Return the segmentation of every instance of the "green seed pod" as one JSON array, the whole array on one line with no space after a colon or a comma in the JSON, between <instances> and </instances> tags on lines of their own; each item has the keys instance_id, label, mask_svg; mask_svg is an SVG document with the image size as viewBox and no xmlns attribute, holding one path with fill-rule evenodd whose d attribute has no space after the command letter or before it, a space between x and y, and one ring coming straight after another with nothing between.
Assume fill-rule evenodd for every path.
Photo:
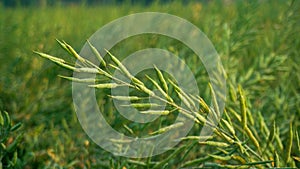
<instances>
[{"instance_id":1,"label":"green seed pod","mask_svg":"<svg viewBox=\"0 0 300 169\"><path fill-rule=\"evenodd\" d=\"M123 85L121 85L116 83L103 83L103 84L89 85L87 86L101 89L104 88L111 88L109 89L119 87L121 86L125 86Z\"/></svg>"},{"instance_id":2,"label":"green seed pod","mask_svg":"<svg viewBox=\"0 0 300 169\"><path fill-rule=\"evenodd\" d=\"M233 126L227 121L224 119L221 120L223 121L225 125L231 133L231 134L235 135L235 131Z\"/></svg>"},{"instance_id":3,"label":"green seed pod","mask_svg":"<svg viewBox=\"0 0 300 169\"><path fill-rule=\"evenodd\" d=\"M71 55L71 53L67 47L66 46L64 41L61 41L57 39L56 40L61 47Z\"/></svg>"},{"instance_id":4,"label":"green seed pod","mask_svg":"<svg viewBox=\"0 0 300 169\"><path fill-rule=\"evenodd\" d=\"M96 74L100 73L98 69L94 68L89 68L85 67L83 68L75 68L74 72L75 70L75 72L88 73Z\"/></svg>"},{"instance_id":5,"label":"green seed pod","mask_svg":"<svg viewBox=\"0 0 300 169\"><path fill-rule=\"evenodd\" d=\"M204 145L214 146L219 147L224 147L222 148L227 147L230 145L228 144L223 142L211 141L207 141L203 142L199 142L199 144Z\"/></svg>"},{"instance_id":6,"label":"green seed pod","mask_svg":"<svg viewBox=\"0 0 300 169\"><path fill-rule=\"evenodd\" d=\"M145 114L160 115L168 115L170 112L167 110L149 110L145 111L141 111L140 113Z\"/></svg>"},{"instance_id":7,"label":"green seed pod","mask_svg":"<svg viewBox=\"0 0 300 169\"><path fill-rule=\"evenodd\" d=\"M68 49L69 53L82 63L86 63L86 60L79 55L72 47L73 46L71 46L65 42L63 42L66 48Z\"/></svg>"},{"instance_id":8,"label":"green seed pod","mask_svg":"<svg viewBox=\"0 0 300 169\"><path fill-rule=\"evenodd\" d=\"M213 88L211 84L209 84L210 89L212 96L212 102L214 107L215 113L217 117L218 120L221 114L219 110L219 107L217 101L216 95Z\"/></svg>"},{"instance_id":9,"label":"green seed pod","mask_svg":"<svg viewBox=\"0 0 300 169\"><path fill-rule=\"evenodd\" d=\"M63 59L52 56L47 54L35 51L32 51L42 57L50 60L54 62L66 63L65 62Z\"/></svg>"},{"instance_id":10,"label":"green seed pod","mask_svg":"<svg viewBox=\"0 0 300 169\"><path fill-rule=\"evenodd\" d=\"M279 157L276 151L275 150L273 154L274 158L273 156L274 160L274 166L272 166L277 168L280 167L280 162Z\"/></svg>"},{"instance_id":11,"label":"green seed pod","mask_svg":"<svg viewBox=\"0 0 300 169\"><path fill-rule=\"evenodd\" d=\"M238 88L240 103L241 117L243 129L245 129L247 125L247 114L246 110L247 111L246 107L246 103L242 89L240 85L239 84Z\"/></svg>"},{"instance_id":12,"label":"green seed pod","mask_svg":"<svg viewBox=\"0 0 300 169\"><path fill-rule=\"evenodd\" d=\"M6 150L7 147L6 146L4 143L2 143L0 144L3 150Z\"/></svg>"},{"instance_id":13,"label":"green seed pod","mask_svg":"<svg viewBox=\"0 0 300 169\"><path fill-rule=\"evenodd\" d=\"M0 110L0 126L3 126L4 124L4 119L2 115L2 112Z\"/></svg>"},{"instance_id":14,"label":"green seed pod","mask_svg":"<svg viewBox=\"0 0 300 169\"><path fill-rule=\"evenodd\" d=\"M191 109L191 106L187 99L179 92L181 91L175 90L177 94L181 100L187 107Z\"/></svg>"},{"instance_id":15,"label":"green seed pod","mask_svg":"<svg viewBox=\"0 0 300 169\"><path fill-rule=\"evenodd\" d=\"M8 112L4 111L5 119L5 120L7 126L11 127L11 122Z\"/></svg>"},{"instance_id":16,"label":"green seed pod","mask_svg":"<svg viewBox=\"0 0 300 169\"><path fill-rule=\"evenodd\" d=\"M95 47L87 40L87 42L95 56L96 56L102 66L103 65L105 67L106 67L106 63L103 58Z\"/></svg>"},{"instance_id":17,"label":"green seed pod","mask_svg":"<svg viewBox=\"0 0 300 169\"><path fill-rule=\"evenodd\" d=\"M298 130L296 130L296 139L298 151L299 154L300 152L300 143L299 139Z\"/></svg>"},{"instance_id":18,"label":"green seed pod","mask_svg":"<svg viewBox=\"0 0 300 169\"><path fill-rule=\"evenodd\" d=\"M92 83L98 80L91 78L86 78L82 79L78 78L70 77L59 75L58 76L58 77L69 80L74 82L85 83Z\"/></svg>"},{"instance_id":19,"label":"green seed pod","mask_svg":"<svg viewBox=\"0 0 300 169\"><path fill-rule=\"evenodd\" d=\"M145 86L140 84L136 84L139 89L140 90L146 93L151 96L154 96L155 95L154 92L153 92Z\"/></svg>"},{"instance_id":20,"label":"green seed pod","mask_svg":"<svg viewBox=\"0 0 300 169\"><path fill-rule=\"evenodd\" d=\"M110 96L109 94L109 98L110 97L117 100L124 101L133 101L142 100L143 98L135 96Z\"/></svg>"},{"instance_id":21,"label":"green seed pod","mask_svg":"<svg viewBox=\"0 0 300 169\"><path fill-rule=\"evenodd\" d=\"M18 123L15 125L10 129L11 131L12 132L18 129L22 126L22 123L18 122L20 123Z\"/></svg>"},{"instance_id":22,"label":"green seed pod","mask_svg":"<svg viewBox=\"0 0 300 169\"><path fill-rule=\"evenodd\" d=\"M232 159L236 160L242 163L243 164L247 163L246 162L246 160L242 157L238 155L232 155Z\"/></svg>"},{"instance_id":23,"label":"green seed pod","mask_svg":"<svg viewBox=\"0 0 300 169\"><path fill-rule=\"evenodd\" d=\"M212 136L187 136L180 139L183 140L204 140L211 139L214 137Z\"/></svg>"},{"instance_id":24,"label":"green seed pod","mask_svg":"<svg viewBox=\"0 0 300 169\"><path fill-rule=\"evenodd\" d=\"M178 128L184 125L184 123L182 122L177 122L179 123L172 124L172 125L161 128L158 130L151 133L150 132L151 135L164 133L173 129Z\"/></svg>"},{"instance_id":25,"label":"green seed pod","mask_svg":"<svg viewBox=\"0 0 300 169\"><path fill-rule=\"evenodd\" d=\"M113 55L107 50L105 48L105 50L111 58L112 60L120 69L127 77L127 79L128 77L131 81L133 77L124 65Z\"/></svg>"},{"instance_id":26,"label":"green seed pod","mask_svg":"<svg viewBox=\"0 0 300 169\"><path fill-rule=\"evenodd\" d=\"M17 162L18 156L17 150L16 152L15 150L12 161L12 166L15 166Z\"/></svg>"},{"instance_id":27,"label":"green seed pod","mask_svg":"<svg viewBox=\"0 0 300 169\"><path fill-rule=\"evenodd\" d=\"M166 93L168 93L168 86L162 73L154 64L154 67L156 71L156 72L161 84L162 84L163 88Z\"/></svg>"},{"instance_id":28,"label":"green seed pod","mask_svg":"<svg viewBox=\"0 0 300 169\"><path fill-rule=\"evenodd\" d=\"M173 102L172 98L169 96L168 95L158 84L157 82L152 79L152 78L147 75L146 76L154 85L160 92L168 101Z\"/></svg>"},{"instance_id":29,"label":"green seed pod","mask_svg":"<svg viewBox=\"0 0 300 169\"><path fill-rule=\"evenodd\" d=\"M135 108L146 108L144 109L156 107L160 107L163 106L158 104L152 103L133 103L129 105L122 105L125 106L131 106Z\"/></svg>"},{"instance_id":30,"label":"green seed pod","mask_svg":"<svg viewBox=\"0 0 300 169\"><path fill-rule=\"evenodd\" d=\"M267 140L267 147L269 143L273 141L275 134L276 129L276 125L275 121L274 121L271 129Z\"/></svg>"},{"instance_id":31,"label":"green seed pod","mask_svg":"<svg viewBox=\"0 0 300 169\"><path fill-rule=\"evenodd\" d=\"M215 159L223 161L227 161L232 159L233 158L229 155L230 156L222 156L210 154L208 155Z\"/></svg>"},{"instance_id":32,"label":"green seed pod","mask_svg":"<svg viewBox=\"0 0 300 169\"><path fill-rule=\"evenodd\" d=\"M293 132L292 123L291 121L289 127L289 131L288 135L289 133L286 149L286 163L287 163L289 162L291 157L291 153L293 142Z\"/></svg>"},{"instance_id":33,"label":"green seed pod","mask_svg":"<svg viewBox=\"0 0 300 169\"><path fill-rule=\"evenodd\" d=\"M260 146L259 143L255 137L250 129L246 126L245 131L248 136L252 141L257 148L259 150L260 150Z\"/></svg>"}]
</instances>

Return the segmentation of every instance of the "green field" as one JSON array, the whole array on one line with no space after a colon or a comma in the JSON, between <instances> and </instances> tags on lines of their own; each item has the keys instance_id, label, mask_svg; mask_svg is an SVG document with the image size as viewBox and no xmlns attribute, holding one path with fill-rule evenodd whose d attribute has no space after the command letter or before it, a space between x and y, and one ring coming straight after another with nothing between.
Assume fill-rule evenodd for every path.
<instances>
[{"instance_id":1,"label":"green field","mask_svg":"<svg viewBox=\"0 0 300 169\"><path fill-rule=\"evenodd\" d=\"M83 168L174 168L187 167L230 168L243 168L300 167L300 61L300 1L237 1L231 2L213 1L215 2L185 4L179 3L153 4L149 6L135 5L77 6L10 8L0 7L0 109L1 113L0 124L0 168ZM226 72L226 83L227 95L225 109L219 127L224 133L216 131L211 139L203 142L188 137L172 149L162 154L148 158L128 158L115 156L96 145L84 132L77 118L72 101L72 83L57 75L72 76L72 72L36 55L33 51L43 52L74 63L74 59L57 43L56 39L63 40L72 46L78 53L91 35L104 25L120 17L139 12L148 11L169 13L186 19L203 31L211 41L219 54ZM176 40L163 36L148 34L131 37L117 44L110 52L121 60L135 51L151 47L166 49L182 58L195 75L201 97L208 104L215 96L210 92L208 77L202 63L197 61L197 56L187 46ZM160 121L155 121L155 125L148 124L144 125L134 124L120 116L112 104L109 90L98 89L96 94L100 108L113 128L128 135L144 136L156 130L172 124L174 116ZM4 112L8 112L13 124L23 123L18 130L10 129ZM202 125L196 123L188 135L197 136ZM139 78L146 83L145 74L153 75L153 71L139 73ZM180 101L174 89L169 96ZM105 61L113 64L112 59L106 54ZM150 82L148 81L147 86L153 87ZM129 129L137 131L130 134Z\"/></svg>"}]
</instances>

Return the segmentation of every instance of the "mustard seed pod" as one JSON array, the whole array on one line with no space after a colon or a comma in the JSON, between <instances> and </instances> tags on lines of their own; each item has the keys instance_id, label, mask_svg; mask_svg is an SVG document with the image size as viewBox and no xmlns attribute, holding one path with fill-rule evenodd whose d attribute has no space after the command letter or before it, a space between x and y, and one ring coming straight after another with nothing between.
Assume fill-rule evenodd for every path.
<instances>
[{"instance_id":1,"label":"mustard seed pod","mask_svg":"<svg viewBox=\"0 0 300 169\"><path fill-rule=\"evenodd\" d=\"M239 84L238 89L240 103L241 117L243 129L245 129L247 125L247 114L246 103L245 98L241 87Z\"/></svg>"},{"instance_id":2,"label":"mustard seed pod","mask_svg":"<svg viewBox=\"0 0 300 169\"><path fill-rule=\"evenodd\" d=\"M228 144L223 142L211 141L207 141L203 142L199 142L199 144L204 145L214 146L219 147L224 147L222 148L227 147L230 145Z\"/></svg>"},{"instance_id":3,"label":"mustard seed pod","mask_svg":"<svg viewBox=\"0 0 300 169\"><path fill-rule=\"evenodd\" d=\"M0 126L3 126L4 124L4 119L2 115L2 112L0 110Z\"/></svg>"},{"instance_id":4,"label":"mustard seed pod","mask_svg":"<svg viewBox=\"0 0 300 169\"><path fill-rule=\"evenodd\" d=\"M150 132L151 135L164 133L173 129L178 128L184 125L184 123L182 122L177 122L179 123L175 123L169 126L164 127L159 129L158 130L151 133Z\"/></svg>"},{"instance_id":5,"label":"mustard seed pod","mask_svg":"<svg viewBox=\"0 0 300 169\"><path fill-rule=\"evenodd\" d=\"M106 63L103 58L95 47L87 40L87 42L92 51L102 66L103 65L105 67L106 67Z\"/></svg>"},{"instance_id":6,"label":"mustard seed pod","mask_svg":"<svg viewBox=\"0 0 300 169\"><path fill-rule=\"evenodd\" d=\"M135 96L113 96L109 95L109 97L110 97L117 100L124 101L133 101L142 100L143 98Z\"/></svg>"},{"instance_id":7,"label":"mustard seed pod","mask_svg":"<svg viewBox=\"0 0 300 169\"><path fill-rule=\"evenodd\" d=\"M249 127L246 126L245 131L247 135L250 139L250 141L251 139L254 145L255 145L258 150L260 150L260 146L258 141L253 134Z\"/></svg>"},{"instance_id":8,"label":"mustard seed pod","mask_svg":"<svg viewBox=\"0 0 300 169\"><path fill-rule=\"evenodd\" d=\"M154 65L154 67L155 69L160 82L162 85L165 92L168 93L168 86L164 77L161 71Z\"/></svg>"},{"instance_id":9,"label":"mustard seed pod","mask_svg":"<svg viewBox=\"0 0 300 169\"><path fill-rule=\"evenodd\" d=\"M109 89L114 88L122 86L125 86L120 84L114 83L103 83L101 84L92 85L88 85L89 87L100 88L98 89L107 88L111 88Z\"/></svg>"},{"instance_id":10,"label":"mustard seed pod","mask_svg":"<svg viewBox=\"0 0 300 169\"><path fill-rule=\"evenodd\" d=\"M286 163L287 163L289 162L291 158L291 154L293 142L293 131L292 122L290 122L289 126L288 139L286 149L286 155L285 153L286 157Z\"/></svg>"},{"instance_id":11,"label":"mustard seed pod","mask_svg":"<svg viewBox=\"0 0 300 169\"><path fill-rule=\"evenodd\" d=\"M105 48L105 50L111 58L112 60L120 69L127 77L128 78L131 80L133 77L124 65L113 55L107 50Z\"/></svg>"},{"instance_id":12,"label":"mustard seed pod","mask_svg":"<svg viewBox=\"0 0 300 169\"><path fill-rule=\"evenodd\" d=\"M139 113L145 114L160 115L167 115L171 112L167 110L148 110L146 111L142 111Z\"/></svg>"}]
</instances>

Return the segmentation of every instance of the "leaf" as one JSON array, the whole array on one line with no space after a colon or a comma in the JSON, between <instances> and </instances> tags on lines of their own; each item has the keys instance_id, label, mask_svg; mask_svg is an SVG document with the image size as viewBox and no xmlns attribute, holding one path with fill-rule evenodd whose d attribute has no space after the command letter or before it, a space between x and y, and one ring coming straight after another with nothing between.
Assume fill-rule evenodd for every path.
<instances>
[{"instance_id":1,"label":"leaf","mask_svg":"<svg viewBox=\"0 0 300 169\"><path fill-rule=\"evenodd\" d=\"M185 150L186 146L187 145L184 145L182 146L177 149L169 156L154 166L153 165L153 169L161 168L161 167L167 163L176 156L184 150Z\"/></svg>"}]
</instances>

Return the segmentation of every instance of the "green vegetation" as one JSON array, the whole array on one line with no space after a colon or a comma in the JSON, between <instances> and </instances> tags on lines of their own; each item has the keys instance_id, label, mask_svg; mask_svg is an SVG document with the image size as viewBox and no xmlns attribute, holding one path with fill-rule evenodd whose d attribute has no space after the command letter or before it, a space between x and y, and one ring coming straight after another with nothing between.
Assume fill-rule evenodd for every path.
<instances>
[{"instance_id":1,"label":"green vegetation","mask_svg":"<svg viewBox=\"0 0 300 169\"><path fill-rule=\"evenodd\" d=\"M6 112L2 113L0 110L0 137L1 135L0 144L0 168L6 167L11 168L20 168L22 167L22 163L20 161L18 157L18 151L17 149L20 144L22 140L22 136L23 135L19 134L15 137L13 137L13 132L17 130L21 127L21 123L18 123L14 125L12 125L12 123L8 113Z\"/></svg>"},{"instance_id":2,"label":"green vegetation","mask_svg":"<svg viewBox=\"0 0 300 169\"><path fill-rule=\"evenodd\" d=\"M1 8L0 23L0 110L6 110L14 121L23 122L22 136L6 134L14 129L9 122L7 113L2 112L3 125L0 118L1 161L4 168L15 165L21 168L146 168L215 167L249 168L253 166L260 168L273 167L300 167L300 144L299 140L300 116L300 43L300 5L299 1L249 1L245 3L238 2L222 4L220 0L213 3L199 4L189 4L184 6L180 3L173 3L162 5L154 4L150 6L128 6L130 5L92 7L74 6L39 9L22 8L12 9ZM131 159L115 156L103 150L91 141L81 128L72 105L71 82L57 76L72 77L72 72L49 61L49 57L41 53L37 53L47 60L39 57L31 51L42 52L65 60L70 66L74 65L75 58L59 46L55 39L62 39L72 45L78 53L88 37L102 26L111 21L125 15L144 11L166 12L187 19L201 29L213 43L220 56L226 72L228 94L224 113L217 129L212 137L205 141L200 141L198 135L203 123L200 119L216 109L205 107L216 96L211 92L207 74L202 64L197 62L197 56L186 46L178 41L163 36L153 35L142 35L129 38L116 45L109 53L121 60L133 52L144 48L155 47L169 50L183 59L193 72L196 77L202 99L199 103L202 113L193 114L199 121L192 130L174 149L160 155L144 159ZM200 100L195 96L187 95L163 72L161 77L158 70L154 70L142 72L136 77L143 82L135 84L137 88L130 94L139 98L146 96L145 88L158 89L166 92L169 105L168 112L154 112L165 114L163 120L154 122L154 127L150 124L144 125L132 124L118 113L111 102L110 89L97 89L98 104L113 128L128 135L143 136L164 132L165 127L173 124L173 117L168 117L176 107L175 116L181 108L176 106L179 101L188 101L188 105ZM106 65L100 68L109 72L115 68L112 64L119 66L117 60L109 54L103 57ZM99 88L112 86L105 77L99 83ZM1 144L9 147L15 141L16 146L8 154ZM143 101L139 100L133 103L144 112ZM166 79L163 83L162 77Z\"/></svg>"}]
</instances>

